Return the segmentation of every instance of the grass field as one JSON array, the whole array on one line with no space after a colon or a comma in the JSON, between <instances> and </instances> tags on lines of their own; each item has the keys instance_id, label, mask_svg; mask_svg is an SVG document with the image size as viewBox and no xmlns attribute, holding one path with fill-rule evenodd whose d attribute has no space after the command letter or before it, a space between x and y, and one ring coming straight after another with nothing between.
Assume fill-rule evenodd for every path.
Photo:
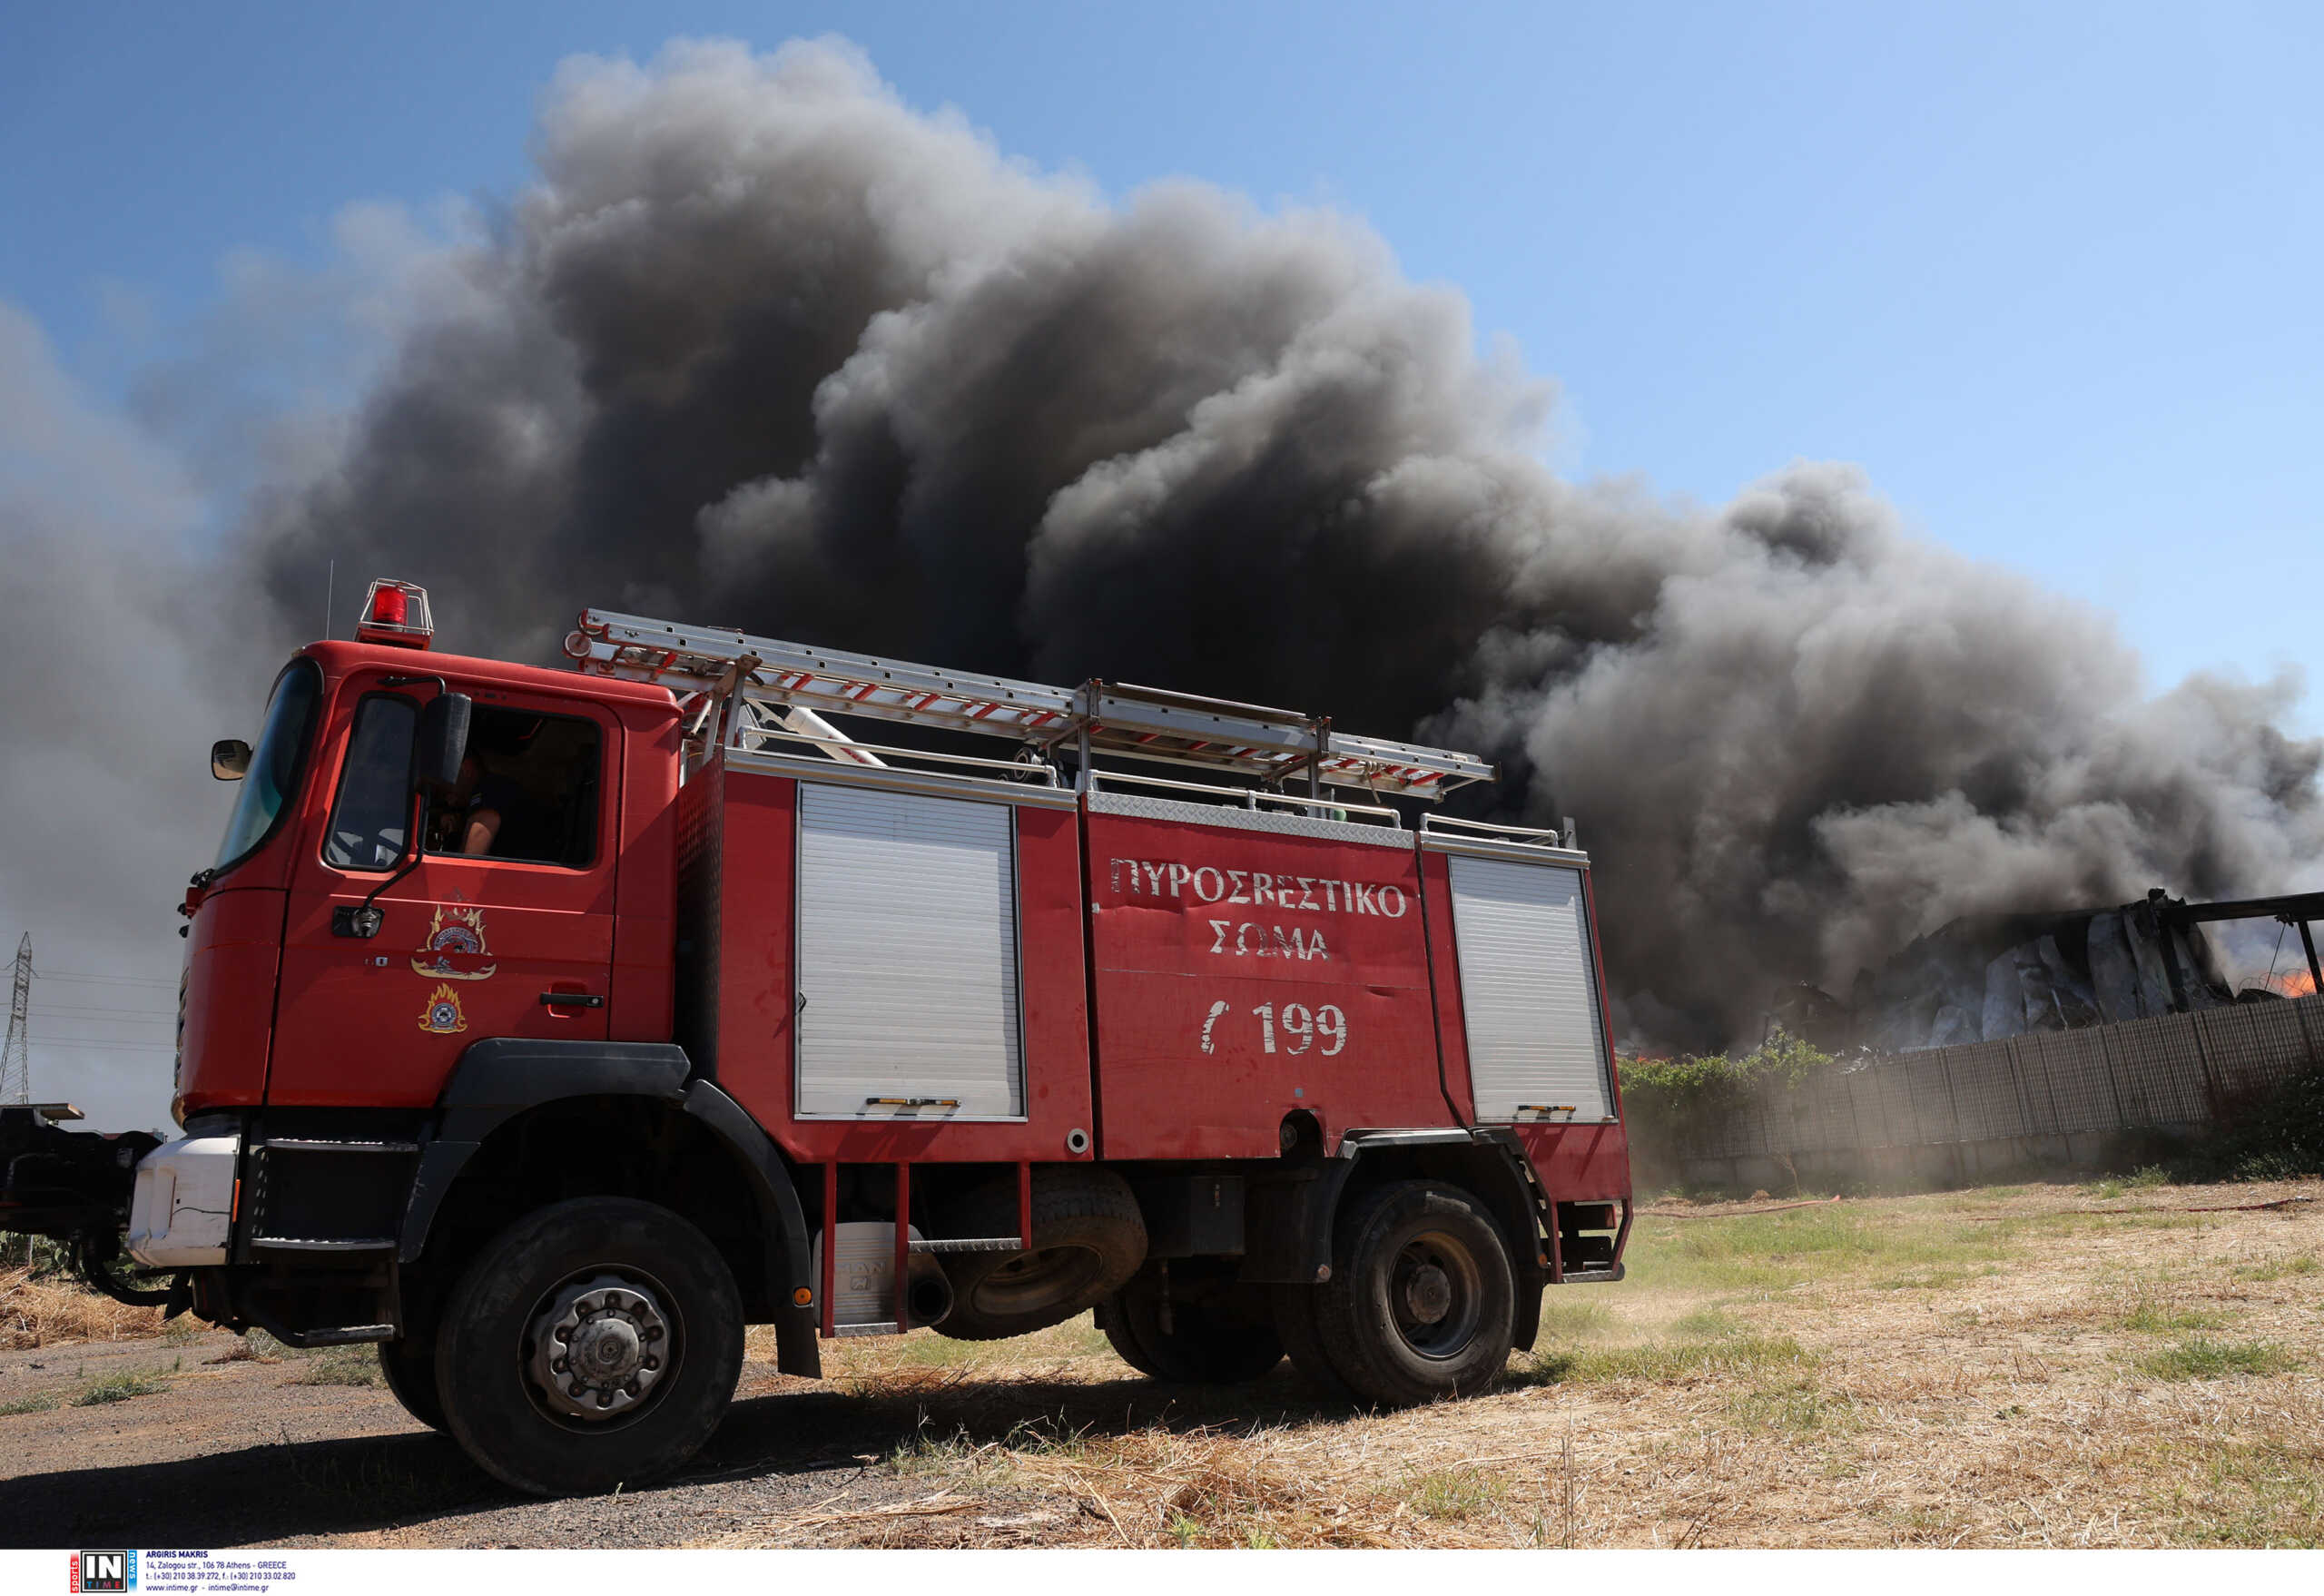
<instances>
[{"instance_id":1,"label":"grass field","mask_svg":"<svg viewBox=\"0 0 2324 1596\"><path fill-rule=\"evenodd\" d=\"M1286 1368L1228 1391L1166 1385L1135 1376L1086 1319L1015 1342L967 1345L933 1335L827 1344L823 1385L777 1374L768 1332L754 1331L737 1405L701 1459L676 1480L605 1501L544 1504L513 1497L403 1414L359 1350L309 1354L78 1304L55 1285L1 1276L0 1506L26 1522L79 1522L128 1538L223 1544L1436 1546L2314 1546L2324 1543L2324 1183L2262 1186L2040 1186L1845 1202L1767 1213L1663 1203L1639 1220L1624 1283L1551 1291L1539 1344L1486 1395L1405 1413L1367 1414L1329 1402Z\"/></svg>"},{"instance_id":2,"label":"grass field","mask_svg":"<svg viewBox=\"0 0 2324 1596\"><path fill-rule=\"evenodd\" d=\"M1123 1382L1123 1369L1086 1320L1021 1342L974 1345L928 1335L842 1344L832 1360L842 1385L876 1402L915 1404L913 1436L875 1463L926 1489L870 1521L850 1517L842 1493L819 1522L736 1532L724 1543L1016 1544L1029 1535L975 1504L1030 1488L1073 1499L1076 1513L1029 1538L1151 1546L2063 1545L2314 1546L2324 1537L2324 1201L2213 1214L2186 1210L2320 1196L2318 1187L2002 1187L1723 1217L1733 1209L1659 1205L1633 1235L1627 1281L1550 1293L1540 1343L1495 1394L1415 1412L1356 1415L1321 1403L1285 1373L1232 1394Z\"/></svg>"}]
</instances>

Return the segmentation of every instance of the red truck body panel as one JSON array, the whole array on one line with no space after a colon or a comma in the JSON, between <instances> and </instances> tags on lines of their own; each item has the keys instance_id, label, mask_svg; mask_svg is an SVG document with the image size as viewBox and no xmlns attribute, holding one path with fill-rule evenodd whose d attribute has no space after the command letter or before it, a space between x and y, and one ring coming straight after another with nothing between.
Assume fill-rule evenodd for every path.
<instances>
[{"instance_id":1,"label":"red truck body panel","mask_svg":"<svg viewBox=\"0 0 2324 1596\"><path fill-rule=\"evenodd\" d=\"M1625 1123L1602 1124L1518 1123L1512 1128L1546 1190L1559 1202L1629 1198L1631 1189ZM1437 1026L1443 1049L1445 1082L1463 1123L1475 1122L1447 855L1426 851L1422 854L1432 966L1439 974L1435 993ZM1602 970L1593 901L1588 917L1590 961L1600 999L1599 1023L1610 1059L1610 1023L1605 1008ZM1609 1083L1619 1115L1619 1071L1609 1069ZM1590 892L1590 872L1581 870L1585 893Z\"/></svg>"},{"instance_id":2,"label":"red truck body panel","mask_svg":"<svg viewBox=\"0 0 2324 1596\"><path fill-rule=\"evenodd\" d=\"M687 790L688 869L702 872L704 908L714 914L714 1001L700 1005L715 1079L792 1158L805 1162L1073 1161L1067 1138L1093 1128L1078 828L1072 810L1015 804L1019 981L1027 1113L1020 1122L807 1118L795 1112L798 781L713 763L696 774Z\"/></svg>"},{"instance_id":3,"label":"red truck body panel","mask_svg":"<svg viewBox=\"0 0 2324 1596\"><path fill-rule=\"evenodd\" d=\"M1284 1116L1305 1109L1324 1128L1327 1151L1351 1126L1434 1127L1454 1122L1440 1086L1430 1000L1430 966L1410 834L1383 828L1285 823L1273 831L1098 811L1087 816L1103 1152L1109 1158L1275 1158Z\"/></svg>"},{"instance_id":4,"label":"red truck body panel","mask_svg":"<svg viewBox=\"0 0 2324 1596\"><path fill-rule=\"evenodd\" d=\"M188 942L188 968L182 993L175 1110L182 1119L219 1109L254 1105L262 1099L274 1014L281 943L285 893L276 887L240 886L205 895L192 919Z\"/></svg>"}]
</instances>

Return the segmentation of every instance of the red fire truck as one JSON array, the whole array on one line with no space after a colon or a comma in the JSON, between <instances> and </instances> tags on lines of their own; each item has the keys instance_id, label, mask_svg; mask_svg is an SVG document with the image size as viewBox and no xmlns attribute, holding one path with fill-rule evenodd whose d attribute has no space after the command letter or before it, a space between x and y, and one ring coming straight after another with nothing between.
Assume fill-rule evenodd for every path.
<instances>
[{"instance_id":1,"label":"red fire truck","mask_svg":"<svg viewBox=\"0 0 2324 1596\"><path fill-rule=\"evenodd\" d=\"M62 1106L0 1113L0 1225L65 1238L105 1290L303 1346L371 1341L401 1404L513 1486L543 1494L600 1491L675 1469L709 1437L737 1383L746 1325L773 1324L782 1371L817 1375L822 1339L927 1328L970 1340L1027 1334L1090 1310L1126 1362L1162 1381L1246 1381L1289 1359L1310 1379L1364 1403L1408 1404L1480 1389L1534 1335L1544 1286L1620 1278L1631 1201L1586 858L1563 833L1408 814L1493 770L1472 755L1350 734L1318 717L1099 681L1063 689L590 610L566 641L575 673L435 653L425 592L386 580L372 585L356 641L311 644L281 672L256 744L218 744L212 773L241 783L217 862L192 879L171 1143L67 1131Z\"/></svg>"}]
</instances>

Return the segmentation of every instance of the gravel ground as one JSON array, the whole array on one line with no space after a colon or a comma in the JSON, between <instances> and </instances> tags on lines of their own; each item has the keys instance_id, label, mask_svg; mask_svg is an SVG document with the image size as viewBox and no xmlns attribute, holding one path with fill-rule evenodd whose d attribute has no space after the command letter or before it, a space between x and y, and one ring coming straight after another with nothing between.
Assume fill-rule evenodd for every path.
<instances>
[{"instance_id":1,"label":"gravel ground","mask_svg":"<svg viewBox=\"0 0 2324 1596\"><path fill-rule=\"evenodd\" d=\"M413 1423L382 1386L302 1383L369 1372L353 1355L216 1361L241 1349L240 1339L215 1330L181 1340L137 1340L0 1353L0 1410L52 1398L58 1405L0 1417L6 1477L0 1479L0 1543L17 1548L88 1543L241 1546L660 1547L764 1534L840 1506L850 1516L891 1509L872 1524L920 1516L966 1520L987 1543L1002 1544L1078 1513L1072 1497L1022 1490L980 1491L973 1512L948 1502L928 1514L899 1513L934 1488L884 1463L912 1435L915 1413L748 1366L735 1405L705 1452L676 1480L606 1498L542 1503L509 1492L474 1467L453 1443ZM75 1399L126 1374L161 1384L161 1389L92 1406Z\"/></svg>"}]
</instances>

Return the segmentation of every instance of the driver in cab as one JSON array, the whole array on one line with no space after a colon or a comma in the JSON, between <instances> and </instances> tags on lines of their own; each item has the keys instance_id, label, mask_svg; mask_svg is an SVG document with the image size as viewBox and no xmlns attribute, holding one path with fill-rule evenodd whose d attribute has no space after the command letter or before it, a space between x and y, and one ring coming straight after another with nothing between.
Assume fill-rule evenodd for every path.
<instances>
[{"instance_id":1,"label":"driver in cab","mask_svg":"<svg viewBox=\"0 0 2324 1596\"><path fill-rule=\"evenodd\" d=\"M523 796L514 783L486 772L473 752L463 758L458 780L431 806L428 839L428 852L478 856L491 855L507 815Z\"/></svg>"}]
</instances>

